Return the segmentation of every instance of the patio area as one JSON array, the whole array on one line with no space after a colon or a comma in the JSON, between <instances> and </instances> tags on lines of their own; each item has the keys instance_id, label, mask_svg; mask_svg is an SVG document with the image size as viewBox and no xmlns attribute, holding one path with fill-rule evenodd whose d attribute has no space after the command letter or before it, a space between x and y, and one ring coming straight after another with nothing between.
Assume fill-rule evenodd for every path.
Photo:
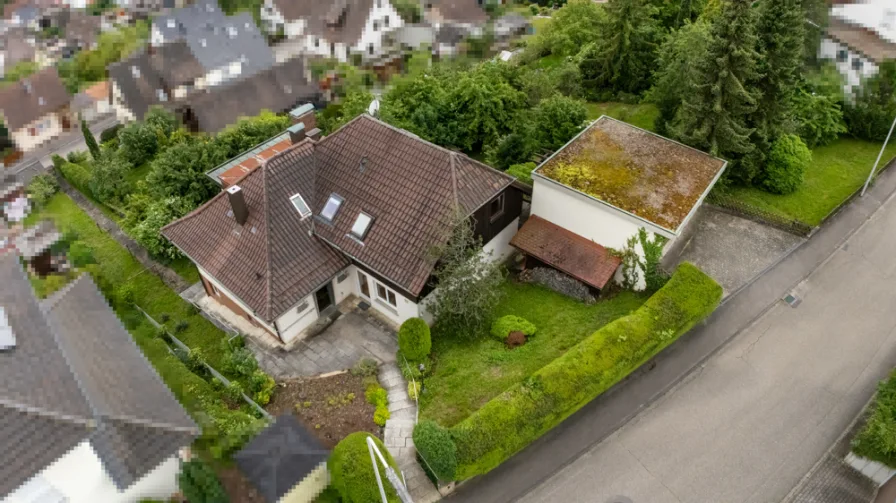
<instances>
[{"instance_id":1,"label":"patio area","mask_svg":"<svg viewBox=\"0 0 896 503\"><path fill-rule=\"evenodd\" d=\"M261 368L277 380L314 376L350 368L363 358L371 358L381 363L394 362L397 349L397 337L395 327L368 310L359 307L356 299L350 298L336 307L338 311L331 316L337 319L317 334L292 344L287 349L270 333L250 323L205 294L201 283L197 283L180 295L197 306L208 319L229 333L239 333L245 336L246 344L254 354Z\"/></svg>"}]
</instances>

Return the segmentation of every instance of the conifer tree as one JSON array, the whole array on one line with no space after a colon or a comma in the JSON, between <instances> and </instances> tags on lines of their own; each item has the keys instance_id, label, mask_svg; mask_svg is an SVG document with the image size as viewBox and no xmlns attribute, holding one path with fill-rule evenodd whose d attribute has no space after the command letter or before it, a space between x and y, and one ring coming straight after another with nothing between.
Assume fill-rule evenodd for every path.
<instances>
[{"instance_id":1,"label":"conifer tree","mask_svg":"<svg viewBox=\"0 0 896 503\"><path fill-rule=\"evenodd\" d=\"M762 95L757 111L756 127L772 142L783 134L789 133L793 126L791 122L793 99L798 88L805 34L803 11L799 0L778 0L771 2L763 2L759 10L757 29L761 59L760 70L762 77L756 84Z\"/></svg>"},{"instance_id":2,"label":"conifer tree","mask_svg":"<svg viewBox=\"0 0 896 503\"><path fill-rule=\"evenodd\" d=\"M719 14L712 17L711 35L707 50L702 60L697 63L694 87L688 90L670 132L674 137L691 146L704 150L733 162L728 171L729 175L748 183L756 174L757 168L741 162L754 148L750 141L753 130L749 125L749 119L757 108L758 95L747 85L759 79L758 67L759 55L756 49L758 41L755 32L755 22L750 0L723 0Z\"/></svg>"},{"instance_id":3,"label":"conifer tree","mask_svg":"<svg viewBox=\"0 0 896 503\"><path fill-rule=\"evenodd\" d=\"M84 137L86 145L92 156L94 160L99 160L101 153L101 151L96 139L93 134L90 130L86 122L82 119L80 119L82 133Z\"/></svg>"}]
</instances>

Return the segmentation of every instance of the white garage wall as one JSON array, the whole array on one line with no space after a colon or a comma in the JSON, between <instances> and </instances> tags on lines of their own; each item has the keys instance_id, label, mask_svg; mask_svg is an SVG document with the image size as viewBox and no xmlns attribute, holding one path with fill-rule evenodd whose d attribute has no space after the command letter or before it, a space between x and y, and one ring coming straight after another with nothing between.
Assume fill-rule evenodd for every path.
<instances>
[{"instance_id":1,"label":"white garage wall","mask_svg":"<svg viewBox=\"0 0 896 503\"><path fill-rule=\"evenodd\" d=\"M519 217L517 217L499 233L483 246L483 253L493 261L504 261L516 250L509 245L510 241L519 229Z\"/></svg>"}]
</instances>

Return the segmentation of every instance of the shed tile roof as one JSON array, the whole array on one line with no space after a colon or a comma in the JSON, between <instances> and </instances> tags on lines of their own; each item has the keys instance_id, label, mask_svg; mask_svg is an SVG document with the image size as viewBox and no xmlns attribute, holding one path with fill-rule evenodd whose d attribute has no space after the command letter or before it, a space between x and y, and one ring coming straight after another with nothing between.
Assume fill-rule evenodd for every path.
<instances>
[{"instance_id":1,"label":"shed tile roof","mask_svg":"<svg viewBox=\"0 0 896 503\"><path fill-rule=\"evenodd\" d=\"M724 161L703 152L606 116L602 116L537 168L534 173L565 185L672 232L677 232L687 217L705 194L709 191L726 165Z\"/></svg>"},{"instance_id":2,"label":"shed tile roof","mask_svg":"<svg viewBox=\"0 0 896 503\"><path fill-rule=\"evenodd\" d=\"M0 90L0 110L10 131L14 131L46 115L59 110L70 102L71 97L60 78L55 67L48 67L29 76L12 85Z\"/></svg>"},{"instance_id":3,"label":"shed tile roof","mask_svg":"<svg viewBox=\"0 0 896 503\"><path fill-rule=\"evenodd\" d=\"M595 288L602 289L612 279L622 260L611 254L607 249L596 243L539 217L533 215L526 222L510 242L511 245L547 264Z\"/></svg>"},{"instance_id":4,"label":"shed tile roof","mask_svg":"<svg viewBox=\"0 0 896 503\"><path fill-rule=\"evenodd\" d=\"M104 80L106 81L99 82L91 86L84 90L84 93L96 101L103 101L108 100L109 96L110 85L108 80Z\"/></svg>"}]
</instances>

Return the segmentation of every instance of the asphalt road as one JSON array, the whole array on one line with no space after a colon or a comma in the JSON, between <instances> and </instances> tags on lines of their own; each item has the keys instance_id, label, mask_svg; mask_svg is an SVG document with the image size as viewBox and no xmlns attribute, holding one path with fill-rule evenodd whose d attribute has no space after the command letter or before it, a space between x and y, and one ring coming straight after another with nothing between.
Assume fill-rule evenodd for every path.
<instances>
[{"instance_id":1,"label":"asphalt road","mask_svg":"<svg viewBox=\"0 0 896 503\"><path fill-rule=\"evenodd\" d=\"M526 503L562 501L598 503L622 501L621 495L636 503L696 502L746 502L765 503L781 501L844 431L873 394L876 385L896 364L896 297L892 293L896 280L896 233L896 203L892 199L795 290L802 301L795 309L781 301L675 388L617 432L588 451L519 500Z\"/></svg>"}]
</instances>

